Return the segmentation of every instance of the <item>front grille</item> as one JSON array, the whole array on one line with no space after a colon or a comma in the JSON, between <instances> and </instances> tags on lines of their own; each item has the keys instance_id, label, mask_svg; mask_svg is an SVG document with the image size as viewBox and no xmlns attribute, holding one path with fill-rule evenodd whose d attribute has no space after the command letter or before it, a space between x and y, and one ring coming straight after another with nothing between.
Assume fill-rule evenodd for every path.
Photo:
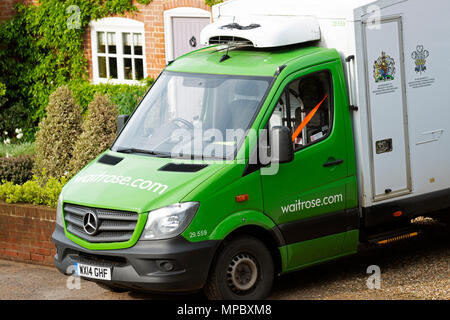
<instances>
[{"instance_id":1,"label":"front grille","mask_svg":"<svg viewBox=\"0 0 450 320\"><path fill-rule=\"evenodd\" d=\"M130 240L135 230L138 219L138 214L134 212L94 208L70 204L64 204L64 214L67 230L70 233L82 239L92 243L126 242L126 241ZM89 212L94 213L98 218L97 232L91 235L85 231L84 224L85 215Z\"/></svg>"},{"instance_id":2,"label":"front grille","mask_svg":"<svg viewBox=\"0 0 450 320\"><path fill-rule=\"evenodd\" d=\"M113 256L97 255L76 251L68 248L65 252L67 256L73 260L83 264L99 266L104 267L122 267L127 265L127 259L123 257Z\"/></svg>"}]
</instances>

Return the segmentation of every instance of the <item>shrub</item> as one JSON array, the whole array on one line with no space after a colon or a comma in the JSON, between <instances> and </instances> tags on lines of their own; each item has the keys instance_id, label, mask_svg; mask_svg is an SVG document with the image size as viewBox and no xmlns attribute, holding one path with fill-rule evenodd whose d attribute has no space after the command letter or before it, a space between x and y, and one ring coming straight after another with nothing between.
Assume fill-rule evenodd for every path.
<instances>
[{"instance_id":1,"label":"shrub","mask_svg":"<svg viewBox=\"0 0 450 320\"><path fill-rule=\"evenodd\" d=\"M72 157L76 140L81 132L81 126L82 118L80 108L75 102L70 91L66 85L57 89L50 97L49 103L46 110L47 114L39 125L39 130L36 137L36 145L35 172L38 175L45 169L49 177L59 177L63 176L68 172L69 166L69 162Z\"/></svg>"},{"instance_id":2,"label":"shrub","mask_svg":"<svg viewBox=\"0 0 450 320\"><path fill-rule=\"evenodd\" d=\"M6 87L1 81L0 83L0 97L3 97L6 93Z\"/></svg>"},{"instance_id":3,"label":"shrub","mask_svg":"<svg viewBox=\"0 0 450 320\"><path fill-rule=\"evenodd\" d=\"M151 85L153 84L154 80L149 78L136 85L127 85L125 84L121 85L106 83L96 85L86 81L72 81L69 86L77 103L81 106L83 112L87 110L88 104L92 101L95 94L98 93L109 95L113 103L117 105L120 114L131 114L137 106L139 102Z\"/></svg>"},{"instance_id":4,"label":"shrub","mask_svg":"<svg viewBox=\"0 0 450 320\"><path fill-rule=\"evenodd\" d=\"M5 97L6 93L6 87L1 81L0 84L0 108L7 103L7 98ZM2 116L0 112L0 120Z\"/></svg>"},{"instance_id":5,"label":"shrub","mask_svg":"<svg viewBox=\"0 0 450 320\"><path fill-rule=\"evenodd\" d=\"M22 184L27 181L32 179L33 175L32 171L34 162L33 157L28 155L29 156L9 157L8 158L4 157L0 158L0 181L4 181L3 180L11 182L15 184Z\"/></svg>"},{"instance_id":6,"label":"shrub","mask_svg":"<svg viewBox=\"0 0 450 320\"><path fill-rule=\"evenodd\" d=\"M145 5L147 5L153 1L151 0L137 0L138 3Z\"/></svg>"},{"instance_id":7,"label":"shrub","mask_svg":"<svg viewBox=\"0 0 450 320\"><path fill-rule=\"evenodd\" d=\"M94 99L89 105L87 118L82 127L82 133L74 148L73 157L70 162L69 169L71 174L74 174L84 167L88 163L109 147L115 139L117 132L117 120L118 114L117 107L113 104L108 96L102 95L96 92Z\"/></svg>"},{"instance_id":8,"label":"shrub","mask_svg":"<svg viewBox=\"0 0 450 320\"><path fill-rule=\"evenodd\" d=\"M52 207L56 207L57 205L58 198L63 186L68 182L67 178L63 177L59 179L52 177L47 177L44 169L39 178L35 174L32 180L27 181L22 185L18 185L11 182L3 181L0 187L0 199L5 201L8 203L29 203L37 205L46 205Z\"/></svg>"},{"instance_id":9,"label":"shrub","mask_svg":"<svg viewBox=\"0 0 450 320\"><path fill-rule=\"evenodd\" d=\"M29 128L34 129L35 125L33 121L30 117L30 110L21 102L17 102L9 106L9 101L4 97L0 99L0 106L3 98L4 105L0 110L0 122L1 132L6 131L13 134L15 128L25 128L25 140L32 141L33 135ZM2 123L6 125L1 126Z\"/></svg>"},{"instance_id":10,"label":"shrub","mask_svg":"<svg viewBox=\"0 0 450 320\"><path fill-rule=\"evenodd\" d=\"M223 0L205 0L206 5L211 6L212 8L212 6L223 2Z\"/></svg>"}]
</instances>

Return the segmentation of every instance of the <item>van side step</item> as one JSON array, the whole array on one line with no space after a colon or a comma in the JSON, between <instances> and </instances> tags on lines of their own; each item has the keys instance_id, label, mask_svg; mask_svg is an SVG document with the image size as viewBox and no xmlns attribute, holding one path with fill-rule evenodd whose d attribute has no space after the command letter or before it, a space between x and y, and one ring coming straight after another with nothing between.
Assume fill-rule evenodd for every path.
<instances>
[{"instance_id":1,"label":"van side step","mask_svg":"<svg viewBox=\"0 0 450 320\"><path fill-rule=\"evenodd\" d=\"M421 231L410 227L407 228L399 229L370 236L367 240L369 244L381 245L385 245L394 242L408 239L419 236L421 233Z\"/></svg>"}]
</instances>

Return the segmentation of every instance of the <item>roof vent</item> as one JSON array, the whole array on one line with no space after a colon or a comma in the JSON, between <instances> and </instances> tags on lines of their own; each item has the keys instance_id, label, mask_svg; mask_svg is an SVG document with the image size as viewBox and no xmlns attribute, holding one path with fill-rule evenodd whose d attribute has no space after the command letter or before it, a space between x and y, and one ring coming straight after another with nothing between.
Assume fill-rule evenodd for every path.
<instances>
[{"instance_id":1,"label":"roof vent","mask_svg":"<svg viewBox=\"0 0 450 320\"><path fill-rule=\"evenodd\" d=\"M242 46L254 46L252 42L247 39L238 37L228 36L217 36L215 37L211 37L209 40L209 45L223 45Z\"/></svg>"}]
</instances>

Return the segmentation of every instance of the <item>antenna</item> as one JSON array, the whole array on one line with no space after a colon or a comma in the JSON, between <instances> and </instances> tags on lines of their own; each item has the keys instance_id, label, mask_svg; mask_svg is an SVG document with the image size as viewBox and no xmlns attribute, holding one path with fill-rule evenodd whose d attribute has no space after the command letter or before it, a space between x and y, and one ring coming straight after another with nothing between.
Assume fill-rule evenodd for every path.
<instances>
[{"instance_id":1,"label":"antenna","mask_svg":"<svg viewBox=\"0 0 450 320\"><path fill-rule=\"evenodd\" d=\"M227 50L225 54L225 55L222 56L220 60L220 64L221 63L229 59L231 57L228 55L229 51L230 45L227 46ZM235 22L235 16L233 16L233 25ZM232 41L233 43L235 39L234 35L233 34Z\"/></svg>"}]
</instances>

